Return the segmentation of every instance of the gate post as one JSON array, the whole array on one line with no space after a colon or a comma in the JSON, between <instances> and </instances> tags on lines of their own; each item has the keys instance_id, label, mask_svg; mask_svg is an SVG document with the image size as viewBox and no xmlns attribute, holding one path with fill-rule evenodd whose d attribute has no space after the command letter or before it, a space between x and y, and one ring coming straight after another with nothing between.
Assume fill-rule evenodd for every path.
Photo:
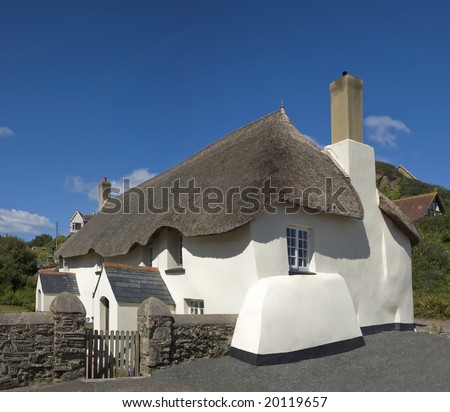
<instances>
[{"instance_id":1,"label":"gate post","mask_svg":"<svg viewBox=\"0 0 450 412\"><path fill-rule=\"evenodd\" d=\"M160 300L154 297L150 297L143 302L138 309L137 314L138 330L141 336L140 343L140 372L144 375L150 375L152 370L162 368L170 365L171 361L171 346L173 334L173 326L174 320L167 305Z\"/></svg>"},{"instance_id":2,"label":"gate post","mask_svg":"<svg viewBox=\"0 0 450 412\"><path fill-rule=\"evenodd\" d=\"M68 292L63 292L55 297L51 304L50 309L53 314L54 328L54 357L53 380L69 380L84 377L85 373L85 362L86 358L85 341L85 320L86 312L83 304L77 296Z\"/></svg>"}]
</instances>

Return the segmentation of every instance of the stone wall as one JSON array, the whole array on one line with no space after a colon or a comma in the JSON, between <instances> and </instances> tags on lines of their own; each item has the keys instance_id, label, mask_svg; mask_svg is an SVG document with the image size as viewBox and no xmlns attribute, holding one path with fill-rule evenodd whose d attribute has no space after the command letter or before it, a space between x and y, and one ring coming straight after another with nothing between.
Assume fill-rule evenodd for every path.
<instances>
[{"instance_id":1,"label":"stone wall","mask_svg":"<svg viewBox=\"0 0 450 412\"><path fill-rule=\"evenodd\" d=\"M221 357L227 355L230 349L231 342L235 327L237 315L174 315L172 347L172 363L178 363L197 358Z\"/></svg>"},{"instance_id":2,"label":"stone wall","mask_svg":"<svg viewBox=\"0 0 450 412\"><path fill-rule=\"evenodd\" d=\"M0 389L7 389L19 386L26 386L33 382L40 383L52 382L54 357L53 348L54 334L53 315L49 312L36 313L6 314L0 315Z\"/></svg>"},{"instance_id":3,"label":"stone wall","mask_svg":"<svg viewBox=\"0 0 450 412\"><path fill-rule=\"evenodd\" d=\"M141 350L140 369L142 374L150 374L153 370L188 361L194 359L224 356L228 354L236 322L237 315L172 315L168 306L158 299L151 297L142 303L138 310L138 329L141 335Z\"/></svg>"},{"instance_id":4,"label":"stone wall","mask_svg":"<svg viewBox=\"0 0 450 412\"><path fill-rule=\"evenodd\" d=\"M7 314L0 315L0 390L21 386L73 379L84 376L85 370L84 365L85 361L84 344L85 334L84 330L85 310L80 300L75 295L65 292L56 297L52 303L50 312Z\"/></svg>"}]
</instances>

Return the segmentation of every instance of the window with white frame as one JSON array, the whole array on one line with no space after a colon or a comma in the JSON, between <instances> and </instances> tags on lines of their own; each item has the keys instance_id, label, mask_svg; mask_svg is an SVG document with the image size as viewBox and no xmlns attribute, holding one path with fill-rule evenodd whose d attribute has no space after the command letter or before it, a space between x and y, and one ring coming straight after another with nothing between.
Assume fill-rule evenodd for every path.
<instances>
[{"instance_id":1,"label":"window with white frame","mask_svg":"<svg viewBox=\"0 0 450 412\"><path fill-rule=\"evenodd\" d=\"M72 223L72 230L77 231L81 229L81 223L75 222L76 223Z\"/></svg>"},{"instance_id":2,"label":"window with white frame","mask_svg":"<svg viewBox=\"0 0 450 412\"><path fill-rule=\"evenodd\" d=\"M202 300L186 299L186 302L189 314L204 314L204 301Z\"/></svg>"},{"instance_id":3,"label":"window with white frame","mask_svg":"<svg viewBox=\"0 0 450 412\"><path fill-rule=\"evenodd\" d=\"M309 270L309 253L310 245L309 232L308 230L291 227L287 227L287 245L289 268L292 270Z\"/></svg>"}]
</instances>

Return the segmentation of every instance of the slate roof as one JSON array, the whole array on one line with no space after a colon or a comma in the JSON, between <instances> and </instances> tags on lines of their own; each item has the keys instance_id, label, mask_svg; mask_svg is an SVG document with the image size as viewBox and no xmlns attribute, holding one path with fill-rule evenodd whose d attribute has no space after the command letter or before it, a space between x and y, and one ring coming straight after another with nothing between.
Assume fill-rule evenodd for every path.
<instances>
[{"instance_id":1,"label":"slate roof","mask_svg":"<svg viewBox=\"0 0 450 412\"><path fill-rule=\"evenodd\" d=\"M157 268L108 263L104 262L104 270L111 286L115 297L118 302L127 303L141 303L146 299L150 297L156 297L168 305L176 305L168 289Z\"/></svg>"},{"instance_id":2,"label":"slate roof","mask_svg":"<svg viewBox=\"0 0 450 412\"><path fill-rule=\"evenodd\" d=\"M420 218L428 215L428 210L430 209L431 205L435 199L438 204L440 209L443 213L443 207L437 192L433 192L425 194L419 195L396 200L394 202L397 207L412 221L416 220Z\"/></svg>"},{"instance_id":3,"label":"slate roof","mask_svg":"<svg viewBox=\"0 0 450 412\"><path fill-rule=\"evenodd\" d=\"M121 195L107 203L82 230L70 237L55 254L59 257L81 256L93 251L105 257L125 255L135 244L146 245L161 228L171 227L181 232L185 236L197 236L219 234L231 231L254 220L266 212L264 206L249 210L249 204L240 196L225 196L222 209L217 213L196 213L187 208L187 213L179 213L170 200L168 213L152 213L146 205L151 204L158 208L162 204L161 194L164 188L173 188L178 178L180 187L187 187L189 181L194 180L202 195L195 196L194 205L202 211L204 200L209 199L206 189L214 188L225 194L232 188L264 188L267 181L280 192L277 201L281 200L316 211L358 219L364 218L364 210L358 194L349 179L331 159L310 140L297 131L282 108L229 134L172 168L143 183L131 191L142 189L145 201L139 204L139 195ZM302 197L306 188L315 188L327 194L327 183L331 180L334 188L345 188L339 199L344 206L343 211L337 208L329 209L324 196ZM110 208L121 201L126 212L107 213L106 209ZM262 190L257 196L260 205L265 206ZM187 206L187 196L182 196L181 207Z\"/></svg>"},{"instance_id":4,"label":"slate roof","mask_svg":"<svg viewBox=\"0 0 450 412\"><path fill-rule=\"evenodd\" d=\"M59 272L46 270L42 270L37 273L41 281L42 291L45 294L58 294L64 292L69 292L78 295L80 294L75 274L68 272Z\"/></svg>"}]
</instances>

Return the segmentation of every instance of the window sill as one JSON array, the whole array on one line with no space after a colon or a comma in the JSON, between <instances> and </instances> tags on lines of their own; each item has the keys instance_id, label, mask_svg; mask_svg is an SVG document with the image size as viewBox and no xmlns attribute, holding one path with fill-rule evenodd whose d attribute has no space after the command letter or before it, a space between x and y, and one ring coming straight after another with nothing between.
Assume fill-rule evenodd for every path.
<instances>
[{"instance_id":1,"label":"window sill","mask_svg":"<svg viewBox=\"0 0 450 412\"><path fill-rule=\"evenodd\" d=\"M177 267L175 268L168 269L164 272L168 275L178 275L185 274L186 271L185 270L183 267Z\"/></svg>"},{"instance_id":2,"label":"window sill","mask_svg":"<svg viewBox=\"0 0 450 412\"><path fill-rule=\"evenodd\" d=\"M290 269L288 273L290 274L288 275L317 275L315 274L317 273L306 270Z\"/></svg>"}]
</instances>

